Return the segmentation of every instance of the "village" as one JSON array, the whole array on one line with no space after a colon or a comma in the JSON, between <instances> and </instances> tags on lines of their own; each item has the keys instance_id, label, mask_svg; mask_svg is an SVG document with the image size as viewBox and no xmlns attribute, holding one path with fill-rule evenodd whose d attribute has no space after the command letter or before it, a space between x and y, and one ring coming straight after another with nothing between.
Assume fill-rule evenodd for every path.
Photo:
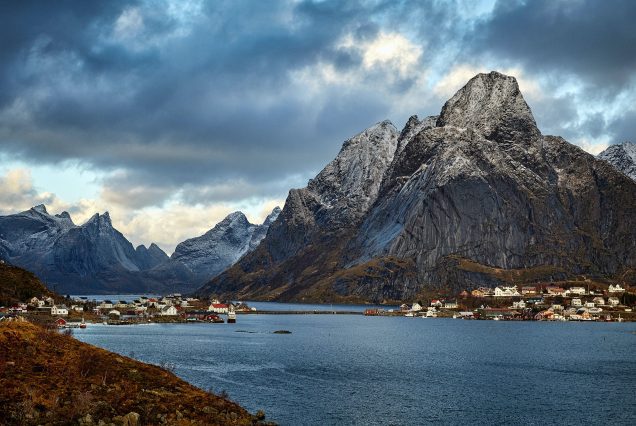
<instances>
[{"instance_id":1,"label":"village","mask_svg":"<svg viewBox=\"0 0 636 426\"><path fill-rule=\"evenodd\" d=\"M636 295L617 284L609 285L607 289L591 289L581 286L564 287L551 285L495 287L495 288L480 287L469 292L465 290L460 293L458 298L443 299L435 297L426 303L401 304L399 310L367 309L364 314L370 316L393 315L403 315L407 317L418 317L427 318L448 317L466 319L495 320L566 321L615 321L619 322L636 320Z\"/></svg>"},{"instance_id":2,"label":"village","mask_svg":"<svg viewBox=\"0 0 636 426\"><path fill-rule=\"evenodd\" d=\"M243 302L222 302L217 299L205 300L174 294L158 297L140 296L132 300L90 300L85 296L68 297L62 300L48 296L32 298L9 307L0 307L0 320L21 316L40 322L55 322L59 328L85 328L87 323L99 323L107 325L139 324L152 322L159 323L235 323L237 314L253 313L272 314L294 313L305 314L332 313L363 314L367 316L393 316L493 320L566 321L636 321L636 294L620 285L610 285L605 289L591 289L581 286L564 287L551 285L532 286L480 287L469 292L463 291L453 298L434 297L428 300L402 304L398 307L376 308L359 311L338 312L323 310L291 311L259 311Z\"/></svg>"},{"instance_id":3,"label":"village","mask_svg":"<svg viewBox=\"0 0 636 426\"><path fill-rule=\"evenodd\" d=\"M0 307L0 320L20 316L41 322L55 318L55 322L59 328L85 328L87 323L101 323L109 325L120 325L153 322L169 323L174 322L188 322L231 323L236 322L236 312L253 312L255 308L250 308L244 303L222 303L214 298L210 303L195 298L185 297L177 293L156 298L152 297L141 296L131 301L121 300L115 301L106 299L101 301L91 300L85 297L66 298L63 302L57 301L52 297L33 297L26 301L9 307Z\"/></svg>"}]
</instances>

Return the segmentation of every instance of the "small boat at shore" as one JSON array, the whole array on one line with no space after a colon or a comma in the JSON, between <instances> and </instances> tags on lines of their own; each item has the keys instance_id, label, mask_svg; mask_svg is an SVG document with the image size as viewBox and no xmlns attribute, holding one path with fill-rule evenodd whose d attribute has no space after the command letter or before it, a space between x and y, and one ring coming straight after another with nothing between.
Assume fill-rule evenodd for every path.
<instances>
[{"instance_id":1,"label":"small boat at shore","mask_svg":"<svg viewBox=\"0 0 636 426\"><path fill-rule=\"evenodd\" d=\"M227 323L236 323L236 313L233 311L229 311L227 315Z\"/></svg>"}]
</instances>

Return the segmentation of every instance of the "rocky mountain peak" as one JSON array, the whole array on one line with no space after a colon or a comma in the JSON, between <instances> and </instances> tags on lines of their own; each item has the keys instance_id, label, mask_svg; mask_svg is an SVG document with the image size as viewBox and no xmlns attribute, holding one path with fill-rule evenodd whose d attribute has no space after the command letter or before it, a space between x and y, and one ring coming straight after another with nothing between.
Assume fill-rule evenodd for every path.
<instances>
[{"instance_id":1,"label":"rocky mountain peak","mask_svg":"<svg viewBox=\"0 0 636 426\"><path fill-rule=\"evenodd\" d=\"M338 155L313 179L308 182L307 190L315 194L320 203L325 207L330 209L338 206L339 211L345 210L354 215L366 210L375 199L383 176L395 155L399 133L393 124L386 120L372 126L360 133L345 141Z\"/></svg>"},{"instance_id":2,"label":"rocky mountain peak","mask_svg":"<svg viewBox=\"0 0 636 426\"><path fill-rule=\"evenodd\" d=\"M451 98L446 102L436 123L438 127L451 126L460 128L473 129L480 133L487 139L505 143L526 142L537 139L541 135L530 109L523 97L515 78L494 71L487 74L479 74L474 77Z\"/></svg>"},{"instance_id":3,"label":"rocky mountain peak","mask_svg":"<svg viewBox=\"0 0 636 426\"><path fill-rule=\"evenodd\" d=\"M216 225L222 227L235 226L241 226L245 227L250 225L250 224L246 216L240 211L232 212Z\"/></svg>"},{"instance_id":4,"label":"rocky mountain peak","mask_svg":"<svg viewBox=\"0 0 636 426\"><path fill-rule=\"evenodd\" d=\"M263 225L268 226L275 221L281 212L281 208L277 205L272 211L265 219L263 223Z\"/></svg>"},{"instance_id":5,"label":"rocky mountain peak","mask_svg":"<svg viewBox=\"0 0 636 426\"><path fill-rule=\"evenodd\" d=\"M608 162L621 172L636 181L636 144L631 142L622 142L624 143L612 145L599 154L597 158Z\"/></svg>"},{"instance_id":6,"label":"rocky mountain peak","mask_svg":"<svg viewBox=\"0 0 636 426\"><path fill-rule=\"evenodd\" d=\"M39 204L39 205L32 207L32 210L43 214L48 214L47 210L44 204Z\"/></svg>"}]
</instances>

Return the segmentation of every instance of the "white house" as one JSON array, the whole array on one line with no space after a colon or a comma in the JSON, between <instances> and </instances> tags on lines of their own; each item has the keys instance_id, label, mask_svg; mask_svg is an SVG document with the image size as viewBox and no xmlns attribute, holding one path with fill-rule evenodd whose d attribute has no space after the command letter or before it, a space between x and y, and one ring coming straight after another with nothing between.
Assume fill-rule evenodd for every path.
<instances>
[{"instance_id":1,"label":"white house","mask_svg":"<svg viewBox=\"0 0 636 426\"><path fill-rule=\"evenodd\" d=\"M591 308L595 307L595 303L593 302L589 302L589 301L584 304L584 306L587 308Z\"/></svg>"},{"instance_id":2,"label":"white house","mask_svg":"<svg viewBox=\"0 0 636 426\"><path fill-rule=\"evenodd\" d=\"M616 297L609 297L608 300L608 304L611 306L616 306L620 304L620 300Z\"/></svg>"},{"instance_id":3,"label":"white house","mask_svg":"<svg viewBox=\"0 0 636 426\"><path fill-rule=\"evenodd\" d=\"M446 300L444 304L444 308L449 309L457 309L458 307L458 305L456 301L454 300Z\"/></svg>"},{"instance_id":4,"label":"white house","mask_svg":"<svg viewBox=\"0 0 636 426\"><path fill-rule=\"evenodd\" d=\"M66 306L64 305L53 305L51 309L51 315L56 316L67 316L68 314L68 310Z\"/></svg>"},{"instance_id":5,"label":"white house","mask_svg":"<svg viewBox=\"0 0 636 426\"><path fill-rule=\"evenodd\" d=\"M514 287L496 287L495 290L494 296L497 297L509 297L520 296L520 295L517 288L513 286Z\"/></svg>"},{"instance_id":6,"label":"white house","mask_svg":"<svg viewBox=\"0 0 636 426\"><path fill-rule=\"evenodd\" d=\"M586 291L584 287L570 287L568 290L569 294L584 295L586 294Z\"/></svg>"},{"instance_id":7,"label":"white house","mask_svg":"<svg viewBox=\"0 0 636 426\"><path fill-rule=\"evenodd\" d=\"M596 297L592 299L596 306L598 306L605 305L605 301L604 298L600 297Z\"/></svg>"},{"instance_id":8,"label":"white house","mask_svg":"<svg viewBox=\"0 0 636 426\"><path fill-rule=\"evenodd\" d=\"M575 307L579 307L582 306L582 300L579 298L572 298L571 303L571 305Z\"/></svg>"},{"instance_id":9,"label":"white house","mask_svg":"<svg viewBox=\"0 0 636 426\"><path fill-rule=\"evenodd\" d=\"M120 317L121 315L120 311L114 309L108 312L108 316L113 316Z\"/></svg>"},{"instance_id":10,"label":"white house","mask_svg":"<svg viewBox=\"0 0 636 426\"><path fill-rule=\"evenodd\" d=\"M423 308L420 304L416 303L414 303L411 308L410 310L414 312L418 312L422 310Z\"/></svg>"},{"instance_id":11,"label":"white house","mask_svg":"<svg viewBox=\"0 0 636 426\"><path fill-rule=\"evenodd\" d=\"M432 300L430 305L433 307L442 307L443 305L442 301L437 299L433 299L435 300Z\"/></svg>"},{"instance_id":12,"label":"white house","mask_svg":"<svg viewBox=\"0 0 636 426\"><path fill-rule=\"evenodd\" d=\"M108 300L105 300L101 302L99 306L102 309L111 309L113 308L113 304L112 301Z\"/></svg>"},{"instance_id":13,"label":"white house","mask_svg":"<svg viewBox=\"0 0 636 426\"><path fill-rule=\"evenodd\" d=\"M226 304L217 303L213 303L209 306L208 310L217 313L228 313L230 307Z\"/></svg>"},{"instance_id":14,"label":"white house","mask_svg":"<svg viewBox=\"0 0 636 426\"><path fill-rule=\"evenodd\" d=\"M81 305L72 305L71 308L74 311L78 312L82 312L84 311L84 307Z\"/></svg>"},{"instance_id":15,"label":"white house","mask_svg":"<svg viewBox=\"0 0 636 426\"><path fill-rule=\"evenodd\" d=\"M511 308L514 309L524 309L526 308L526 304L524 300L519 300L521 301L514 301Z\"/></svg>"},{"instance_id":16,"label":"white house","mask_svg":"<svg viewBox=\"0 0 636 426\"><path fill-rule=\"evenodd\" d=\"M618 284L616 285L610 285L608 289L608 292L611 293L620 293L625 292L625 289L621 287L622 286Z\"/></svg>"},{"instance_id":17,"label":"white house","mask_svg":"<svg viewBox=\"0 0 636 426\"><path fill-rule=\"evenodd\" d=\"M161 309L160 314L162 316L174 316L178 315L178 312L175 306L171 305L166 305Z\"/></svg>"}]
</instances>

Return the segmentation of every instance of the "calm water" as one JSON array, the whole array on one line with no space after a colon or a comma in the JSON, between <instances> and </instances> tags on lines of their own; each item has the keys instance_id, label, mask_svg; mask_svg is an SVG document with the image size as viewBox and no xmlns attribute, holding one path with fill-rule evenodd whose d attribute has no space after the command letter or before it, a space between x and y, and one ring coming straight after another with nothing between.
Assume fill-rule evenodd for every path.
<instances>
[{"instance_id":1,"label":"calm water","mask_svg":"<svg viewBox=\"0 0 636 426\"><path fill-rule=\"evenodd\" d=\"M237 324L202 324L119 326L92 325L74 333L78 339L151 363L173 362L176 375L202 388L228 392L231 398L253 412L263 408L269 418L284 425L315 424L555 424L636 424L636 324L506 322L343 315L239 315ZM278 329L292 330L291 336L270 333Z\"/></svg>"},{"instance_id":2,"label":"calm water","mask_svg":"<svg viewBox=\"0 0 636 426\"><path fill-rule=\"evenodd\" d=\"M138 299L142 296L150 298L157 298L162 296L154 294L108 294L106 295L71 295L72 298L85 298L89 301L94 301L101 302L105 300L109 300L115 303L121 300L131 303L133 300Z\"/></svg>"}]
</instances>

